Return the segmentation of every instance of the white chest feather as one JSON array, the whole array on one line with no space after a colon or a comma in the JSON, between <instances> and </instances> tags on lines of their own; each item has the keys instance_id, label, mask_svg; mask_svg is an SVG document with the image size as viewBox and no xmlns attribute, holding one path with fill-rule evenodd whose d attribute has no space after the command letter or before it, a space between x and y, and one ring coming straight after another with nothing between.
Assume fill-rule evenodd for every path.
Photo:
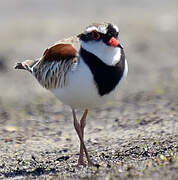
<instances>
[{"instance_id":1,"label":"white chest feather","mask_svg":"<svg viewBox=\"0 0 178 180\"><path fill-rule=\"evenodd\" d=\"M69 72L69 81L68 86L63 88L59 88L51 90L63 103L72 107L73 108L79 108L81 109L88 108L88 109L97 107L106 103L113 100L118 92L118 84L117 86L112 92L106 95L102 96L99 95L97 90L96 85L93 79L93 76L90 70L83 60L81 59L79 64L75 71L73 71ZM125 70L123 76L123 78L125 78L127 74L127 62L125 65Z\"/></svg>"},{"instance_id":2,"label":"white chest feather","mask_svg":"<svg viewBox=\"0 0 178 180\"><path fill-rule=\"evenodd\" d=\"M121 55L121 49L118 47L114 47L108 46L104 43L103 42L103 41L96 42L90 41L92 42L87 42L87 43L82 41L81 44L82 47L86 50L97 56L99 59L103 59L101 60L108 65L114 65L119 62Z\"/></svg>"},{"instance_id":3,"label":"white chest feather","mask_svg":"<svg viewBox=\"0 0 178 180\"><path fill-rule=\"evenodd\" d=\"M76 68L68 73L68 85L65 87L51 90L63 103L69 105L73 108L92 108L104 104L109 101L114 99L116 94L118 93L118 86L119 84L109 93L103 96L99 95L96 83L95 83L93 75L90 69L87 64L83 61L82 57L80 57L79 63ZM116 48L108 46L101 41L100 41L96 43L94 42L81 42L81 44L82 48L83 48L89 52L91 52L105 63L105 64L110 65L114 65L120 61L121 56L121 52L120 48ZM125 63L125 70L122 77L126 77L128 69L127 67L127 63ZM92 58L91 61L93 60Z\"/></svg>"}]
</instances>

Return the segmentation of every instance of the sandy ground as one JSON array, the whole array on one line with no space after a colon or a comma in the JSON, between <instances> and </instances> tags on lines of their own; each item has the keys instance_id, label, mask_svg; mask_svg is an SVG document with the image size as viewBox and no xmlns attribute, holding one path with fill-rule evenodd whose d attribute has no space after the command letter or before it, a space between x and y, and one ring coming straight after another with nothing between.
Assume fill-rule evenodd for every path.
<instances>
[{"instance_id":1,"label":"sandy ground","mask_svg":"<svg viewBox=\"0 0 178 180\"><path fill-rule=\"evenodd\" d=\"M178 55L178 16L177 1L170 1L143 1L133 4L128 1L98 1L93 3L78 1L59 2L54 0L52 4L43 0L35 1L8 0L0 2L0 20L1 24L0 35L0 140L0 179L104 179L108 180L123 179L155 179L178 180L178 63L177 59ZM43 89L29 73L23 72L18 72L12 69L15 62L40 56L47 47L59 39L78 33L88 24L97 21L111 21L120 26L120 41L124 47L129 65L129 74L127 79L120 90L118 99L109 105L93 110L89 113L85 135L85 141L91 157L95 163L99 163L100 167L76 167L79 149L79 142L72 123L71 112L69 107L63 105L49 92ZM80 110L77 116L81 116ZM82 12L86 16L81 16Z\"/></svg>"}]
</instances>

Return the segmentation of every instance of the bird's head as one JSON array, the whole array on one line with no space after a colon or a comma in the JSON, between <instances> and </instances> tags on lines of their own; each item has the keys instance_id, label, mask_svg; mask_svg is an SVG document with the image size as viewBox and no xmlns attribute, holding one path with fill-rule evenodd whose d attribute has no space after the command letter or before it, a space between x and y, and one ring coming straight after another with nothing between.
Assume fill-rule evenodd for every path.
<instances>
[{"instance_id":1,"label":"bird's head","mask_svg":"<svg viewBox=\"0 0 178 180\"><path fill-rule=\"evenodd\" d=\"M80 39L82 48L92 53L104 61L112 60L112 57L118 60L118 62L120 58L119 58L122 47L118 40L119 30L119 29L116 25L109 23L96 23L92 24L85 29L84 32L78 35L79 39ZM113 64L113 62L109 61L111 62L105 62L108 64ZM108 58L109 56L109 60Z\"/></svg>"}]
</instances>

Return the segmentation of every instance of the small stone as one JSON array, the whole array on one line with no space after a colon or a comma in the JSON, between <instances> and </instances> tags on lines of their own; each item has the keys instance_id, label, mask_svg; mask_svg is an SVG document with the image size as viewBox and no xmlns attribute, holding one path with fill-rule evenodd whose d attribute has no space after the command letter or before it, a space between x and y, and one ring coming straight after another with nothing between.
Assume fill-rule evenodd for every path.
<instances>
[{"instance_id":1,"label":"small stone","mask_svg":"<svg viewBox=\"0 0 178 180\"><path fill-rule=\"evenodd\" d=\"M13 132L18 130L18 127L14 126L5 126L4 128L6 131Z\"/></svg>"}]
</instances>

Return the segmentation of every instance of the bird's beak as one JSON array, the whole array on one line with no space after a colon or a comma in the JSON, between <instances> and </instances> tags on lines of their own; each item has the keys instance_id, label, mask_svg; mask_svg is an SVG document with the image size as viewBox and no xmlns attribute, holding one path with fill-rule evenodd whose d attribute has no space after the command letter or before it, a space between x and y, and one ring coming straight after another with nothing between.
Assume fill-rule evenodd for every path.
<instances>
[{"instance_id":1,"label":"bird's beak","mask_svg":"<svg viewBox=\"0 0 178 180\"><path fill-rule=\"evenodd\" d=\"M108 43L110 46L114 47L118 47L119 46L119 42L118 41L115 37L111 37Z\"/></svg>"}]
</instances>

